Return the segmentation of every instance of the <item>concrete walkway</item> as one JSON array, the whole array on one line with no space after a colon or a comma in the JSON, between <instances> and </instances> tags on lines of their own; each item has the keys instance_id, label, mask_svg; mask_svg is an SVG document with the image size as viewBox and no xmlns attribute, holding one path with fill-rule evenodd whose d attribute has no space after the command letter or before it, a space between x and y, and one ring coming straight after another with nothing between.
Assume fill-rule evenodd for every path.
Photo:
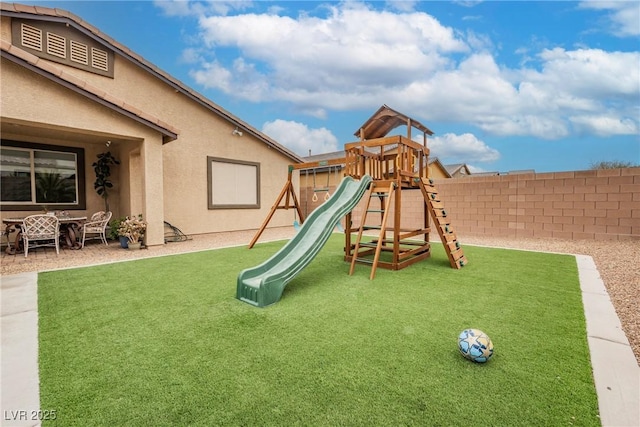
<instances>
[{"instance_id":1,"label":"concrete walkway","mask_svg":"<svg viewBox=\"0 0 640 427\"><path fill-rule=\"evenodd\" d=\"M38 340L37 283L37 273L31 272L2 277L0 287L1 341L0 367L1 391L0 399L1 407L1 426L40 426L39 413Z\"/></svg>"},{"instance_id":2,"label":"concrete walkway","mask_svg":"<svg viewBox=\"0 0 640 427\"><path fill-rule=\"evenodd\" d=\"M636 427L640 426L640 369L602 280L591 256L576 255L587 327L587 335L602 426L627 426Z\"/></svg>"},{"instance_id":3,"label":"concrete walkway","mask_svg":"<svg viewBox=\"0 0 640 427\"><path fill-rule=\"evenodd\" d=\"M602 425L606 427L640 426L640 370L592 257L576 254L586 319L588 341ZM39 406L37 290L37 273L24 273L19 275L3 276L1 280L1 316L2 334L1 373L2 387L1 404L2 426L36 426L40 424L37 418Z\"/></svg>"}]
</instances>

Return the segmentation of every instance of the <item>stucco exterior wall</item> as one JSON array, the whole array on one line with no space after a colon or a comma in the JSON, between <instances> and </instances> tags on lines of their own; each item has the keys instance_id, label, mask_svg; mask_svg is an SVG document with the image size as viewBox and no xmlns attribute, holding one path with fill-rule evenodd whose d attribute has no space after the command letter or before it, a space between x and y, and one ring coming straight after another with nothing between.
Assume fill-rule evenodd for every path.
<instances>
[{"instance_id":1,"label":"stucco exterior wall","mask_svg":"<svg viewBox=\"0 0 640 427\"><path fill-rule=\"evenodd\" d=\"M232 135L235 126L211 111L157 80L146 78L144 72L126 61L118 60L116 64L116 76L122 76L125 83L113 89L115 96L129 96L129 100L137 107L157 116L178 128L180 132L177 140L163 146L164 203L165 219L188 234L194 234L258 228L261 224L286 181L288 168L291 160L252 136L246 130L241 137ZM260 162L260 209L224 209L208 210L208 202L207 156L234 160ZM292 221L287 215L276 214L268 226L282 226L291 225ZM129 87L126 82L138 82Z\"/></svg>"},{"instance_id":2,"label":"stucco exterior wall","mask_svg":"<svg viewBox=\"0 0 640 427\"><path fill-rule=\"evenodd\" d=\"M114 79L104 77L61 64L55 65L147 114L156 117L179 130L177 140L164 144L159 132L119 113L6 60L2 61L2 121L20 122L43 129L42 133L16 134L14 138L35 142L78 145L86 149L86 178L87 214L104 208L103 201L93 191L94 174L91 165L99 153L107 150L103 143L110 139L114 143L108 148L123 163L115 167L114 186L110 202L115 217L142 213L147 221L158 226L147 235L148 244L162 244L162 221L167 220L189 234L258 228L266 216L286 180L288 165L295 161L246 132L241 137L231 135L235 125L123 57L116 55L114 63ZM208 209L207 156L260 163L260 209ZM292 221L289 215L276 214L268 226L290 226ZM3 16L0 33L5 40L11 40L10 19ZM62 137L57 139L47 134L46 128L55 128ZM34 212L12 212L12 216ZM298 185L297 174L293 182Z\"/></svg>"},{"instance_id":3,"label":"stucco exterior wall","mask_svg":"<svg viewBox=\"0 0 640 427\"><path fill-rule=\"evenodd\" d=\"M139 149L143 141L156 146L157 156L157 163L161 163L161 136L149 128L71 91L35 73L28 71L13 63L3 60L1 88L3 95L0 102L3 122L20 123L30 128L27 134L3 130L2 139L7 139L63 146L80 147L85 149L85 165L86 209L75 214L90 216L93 212L104 209L104 200L96 194L92 187L95 177L91 164L96 160L98 154L110 150L119 160L127 156L129 151ZM126 168L114 165L112 179L115 185L111 192L110 206L116 216L132 214L129 210L130 202L123 202L123 193L128 200L132 195L126 190L129 174ZM31 211L2 212L2 216L24 216L35 212ZM115 138L120 141L107 148L104 142ZM151 200L158 200L157 193Z\"/></svg>"},{"instance_id":4,"label":"stucco exterior wall","mask_svg":"<svg viewBox=\"0 0 640 427\"><path fill-rule=\"evenodd\" d=\"M187 234L194 234L258 228L268 213L286 180L288 167L293 161L246 132L241 137L232 135L235 125L184 95L160 80L149 76L147 72L117 55L114 67L114 80L68 68L69 72L81 75L92 84L103 88L114 96L124 99L133 106L155 116L179 129L178 139L163 146L162 167L152 162L156 167L154 173L163 175L164 218ZM207 156L244 161L260 162L260 195L261 209L239 209L209 210L207 206ZM290 226L293 220L287 215L275 214L269 226Z\"/></svg>"}]
</instances>

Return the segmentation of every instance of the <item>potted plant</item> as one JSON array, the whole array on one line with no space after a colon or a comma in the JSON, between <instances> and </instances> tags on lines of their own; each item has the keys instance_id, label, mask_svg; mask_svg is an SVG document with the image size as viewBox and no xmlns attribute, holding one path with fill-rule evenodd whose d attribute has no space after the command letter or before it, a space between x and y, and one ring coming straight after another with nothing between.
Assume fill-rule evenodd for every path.
<instances>
[{"instance_id":1,"label":"potted plant","mask_svg":"<svg viewBox=\"0 0 640 427\"><path fill-rule=\"evenodd\" d=\"M115 218L110 221L108 228L108 238L111 240L119 240L121 247L125 249L128 247L128 237L119 234L119 229L123 221L125 221L126 217L118 217L120 218Z\"/></svg>"},{"instance_id":2,"label":"potted plant","mask_svg":"<svg viewBox=\"0 0 640 427\"><path fill-rule=\"evenodd\" d=\"M128 240L128 249L139 249L141 245L140 240L147 226L146 222L143 219L141 214L137 216L127 216L120 224L118 228L118 236L125 236Z\"/></svg>"},{"instance_id":3,"label":"potted plant","mask_svg":"<svg viewBox=\"0 0 640 427\"><path fill-rule=\"evenodd\" d=\"M120 164L119 160L114 157L110 151L98 154L98 160L91 165L94 169L96 177L94 184L94 188L99 196L103 198L105 202L105 212L110 210L108 201L109 189L113 188L113 184L110 179L111 173L111 166Z\"/></svg>"}]
</instances>

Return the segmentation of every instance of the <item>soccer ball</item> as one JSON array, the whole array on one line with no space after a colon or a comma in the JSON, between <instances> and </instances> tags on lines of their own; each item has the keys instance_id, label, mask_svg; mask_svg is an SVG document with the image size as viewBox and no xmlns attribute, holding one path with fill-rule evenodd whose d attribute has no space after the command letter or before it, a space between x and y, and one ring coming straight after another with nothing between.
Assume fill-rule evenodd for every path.
<instances>
[{"instance_id":1,"label":"soccer ball","mask_svg":"<svg viewBox=\"0 0 640 427\"><path fill-rule=\"evenodd\" d=\"M458 338L458 346L461 353L464 357L478 363L483 363L489 360L493 354L493 344L489 336L480 330L476 329L465 329L460 334Z\"/></svg>"}]
</instances>

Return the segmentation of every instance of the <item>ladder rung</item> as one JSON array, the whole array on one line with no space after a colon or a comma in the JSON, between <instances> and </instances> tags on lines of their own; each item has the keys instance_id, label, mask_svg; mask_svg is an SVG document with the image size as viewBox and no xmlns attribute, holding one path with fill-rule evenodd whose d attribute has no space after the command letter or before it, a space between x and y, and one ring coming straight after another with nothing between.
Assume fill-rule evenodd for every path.
<instances>
[{"instance_id":1,"label":"ladder rung","mask_svg":"<svg viewBox=\"0 0 640 427\"><path fill-rule=\"evenodd\" d=\"M368 259L364 258L355 258L355 261L360 263L369 264L373 264L373 260Z\"/></svg>"},{"instance_id":2,"label":"ladder rung","mask_svg":"<svg viewBox=\"0 0 640 427\"><path fill-rule=\"evenodd\" d=\"M383 209L370 209L368 210L367 211L367 212L378 213L383 213L386 211Z\"/></svg>"},{"instance_id":3,"label":"ladder rung","mask_svg":"<svg viewBox=\"0 0 640 427\"><path fill-rule=\"evenodd\" d=\"M377 247L377 243L375 242L360 242L360 247L364 247L375 248Z\"/></svg>"},{"instance_id":4,"label":"ladder rung","mask_svg":"<svg viewBox=\"0 0 640 427\"><path fill-rule=\"evenodd\" d=\"M381 226L376 226L370 225L372 226L362 226L363 230L380 229L381 229Z\"/></svg>"},{"instance_id":5,"label":"ladder rung","mask_svg":"<svg viewBox=\"0 0 640 427\"><path fill-rule=\"evenodd\" d=\"M389 193L387 192L375 192L375 190L373 194L372 192L372 196L383 197L388 197Z\"/></svg>"},{"instance_id":6,"label":"ladder rung","mask_svg":"<svg viewBox=\"0 0 640 427\"><path fill-rule=\"evenodd\" d=\"M374 249L378 247L377 243L372 242L366 243L361 242L360 245L360 247L374 248ZM383 245L381 248L382 251L393 251L393 247L388 245Z\"/></svg>"}]
</instances>

